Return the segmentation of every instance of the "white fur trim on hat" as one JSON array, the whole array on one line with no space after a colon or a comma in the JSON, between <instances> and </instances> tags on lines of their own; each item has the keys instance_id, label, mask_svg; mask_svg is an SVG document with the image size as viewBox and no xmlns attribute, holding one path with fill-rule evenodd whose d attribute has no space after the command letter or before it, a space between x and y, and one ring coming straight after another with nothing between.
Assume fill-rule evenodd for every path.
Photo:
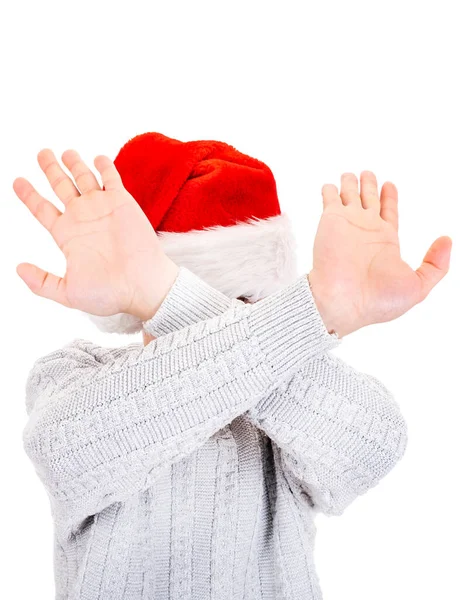
<instances>
[{"instance_id":1,"label":"white fur trim on hat","mask_svg":"<svg viewBox=\"0 0 460 600\"><path fill-rule=\"evenodd\" d=\"M285 213L262 220L256 219L226 227L220 226L182 233L170 232L159 232L158 236L167 255L179 266L185 267L213 287L231 298L244 297L250 301L255 302L273 293L292 282L297 277L295 241L290 222ZM142 330L142 321L123 312L112 316L102 316L87 315L100 330L111 333L135 333Z\"/></svg>"}]
</instances>

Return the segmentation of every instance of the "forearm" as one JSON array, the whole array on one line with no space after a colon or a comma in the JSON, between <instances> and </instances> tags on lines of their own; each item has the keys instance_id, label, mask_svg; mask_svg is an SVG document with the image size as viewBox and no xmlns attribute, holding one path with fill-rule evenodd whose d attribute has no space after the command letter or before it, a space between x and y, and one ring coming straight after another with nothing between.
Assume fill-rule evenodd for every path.
<instances>
[{"instance_id":1,"label":"forearm","mask_svg":"<svg viewBox=\"0 0 460 600\"><path fill-rule=\"evenodd\" d=\"M281 450L280 458L283 469L292 482L292 487L307 493L316 508L330 514L340 514L351 501L374 485L390 471L403 454L407 440L406 424L392 395L386 387L373 376L355 370L339 358L325 350L311 355L292 377L249 409L246 417L265 432ZM180 289L174 290L150 324L150 331L156 335L165 335L213 312L221 311L230 300L202 282L188 289L184 278Z\"/></svg>"},{"instance_id":2,"label":"forearm","mask_svg":"<svg viewBox=\"0 0 460 600\"><path fill-rule=\"evenodd\" d=\"M263 398L320 348L330 348L336 341L311 314L312 310L305 283L299 279L295 284L253 306L234 301L230 308L219 316L203 321L157 339L144 348L139 345L130 345L127 352L116 350L113 359L102 356L99 347L89 356L89 342L79 341L38 361L27 381L30 415L24 434L25 448L55 502L56 510L69 528L73 527L88 514L92 514L138 490L151 485L159 469L194 451L212 435Z\"/></svg>"},{"instance_id":3,"label":"forearm","mask_svg":"<svg viewBox=\"0 0 460 600\"><path fill-rule=\"evenodd\" d=\"M355 370L339 358L327 352L310 360L288 381L249 410L248 416L255 425L264 430L280 449L280 461L283 471L290 481L291 488L307 495L316 509L327 514L340 515L351 502L374 486L391 471L404 454L407 443L407 425L391 392L373 377Z\"/></svg>"}]
</instances>

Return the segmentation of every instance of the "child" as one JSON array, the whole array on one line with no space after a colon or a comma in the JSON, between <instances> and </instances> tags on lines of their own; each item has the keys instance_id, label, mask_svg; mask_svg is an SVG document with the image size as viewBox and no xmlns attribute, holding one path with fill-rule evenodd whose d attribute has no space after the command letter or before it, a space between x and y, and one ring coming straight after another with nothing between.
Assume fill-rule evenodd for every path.
<instances>
[{"instance_id":1,"label":"child","mask_svg":"<svg viewBox=\"0 0 460 600\"><path fill-rule=\"evenodd\" d=\"M391 394L376 378L356 371L328 352L345 336L368 324L395 319L423 299L448 270L451 238L438 238L415 273L400 257L397 230L397 194L393 184L385 183L380 198L374 175L363 172L360 193L355 176L343 175L341 193L332 185L323 187L324 210L315 240L312 271L300 277L295 273L290 226L279 208L274 180L268 167L222 143L212 141L183 143L152 132L132 139L122 149L114 163L101 155L94 160L105 190L75 151L66 151L62 157L79 188L64 173L50 150L39 152L39 163L66 210L62 213L21 177L13 182L17 195L51 234L67 259L67 272L63 279L28 264L20 264L17 271L34 293L87 313L105 331L143 332L146 343L106 349L80 338L36 361L27 381L26 398L29 419L24 432L24 446L49 494L55 526L56 599L318 599L322 598L313 558L316 511L336 516L392 469L405 451L407 427Z\"/></svg>"}]
</instances>

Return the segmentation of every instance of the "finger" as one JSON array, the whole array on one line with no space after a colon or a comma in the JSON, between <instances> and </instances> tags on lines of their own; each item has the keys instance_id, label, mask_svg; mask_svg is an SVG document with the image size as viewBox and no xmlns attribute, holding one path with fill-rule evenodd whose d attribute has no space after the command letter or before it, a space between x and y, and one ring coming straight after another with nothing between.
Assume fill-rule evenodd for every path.
<instances>
[{"instance_id":1,"label":"finger","mask_svg":"<svg viewBox=\"0 0 460 600\"><path fill-rule=\"evenodd\" d=\"M398 213L398 191L395 185L390 182L385 182L382 187L380 202L380 214L381 218L391 224L398 233L399 222Z\"/></svg>"},{"instance_id":2,"label":"finger","mask_svg":"<svg viewBox=\"0 0 460 600\"><path fill-rule=\"evenodd\" d=\"M70 149L65 151L62 155L62 159L64 164L70 171L81 193L84 194L93 190L101 190L100 185L95 175L83 161L78 153L74 150Z\"/></svg>"},{"instance_id":3,"label":"finger","mask_svg":"<svg viewBox=\"0 0 460 600\"><path fill-rule=\"evenodd\" d=\"M445 276L449 268L452 241L450 237L446 236L442 236L436 240L430 247L424 258L421 266L415 271L420 281L419 298L415 301L419 302L423 300L437 283Z\"/></svg>"},{"instance_id":4,"label":"finger","mask_svg":"<svg viewBox=\"0 0 460 600\"><path fill-rule=\"evenodd\" d=\"M57 208L57 207L39 194L28 180L20 177L15 179L13 183L13 188L16 194L40 223L52 234L52 231L57 220L62 214Z\"/></svg>"},{"instance_id":5,"label":"finger","mask_svg":"<svg viewBox=\"0 0 460 600\"><path fill-rule=\"evenodd\" d=\"M341 177L341 187L340 196L344 205L360 205L361 201L358 188L358 181L356 176L352 173L344 173Z\"/></svg>"},{"instance_id":6,"label":"finger","mask_svg":"<svg viewBox=\"0 0 460 600\"><path fill-rule=\"evenodd\" d=\"M338 189L335 185L331 184L325 184L322 188L323 208L335 204L341 204L340 195L339 197Z\"/></svg>"},{"instance_id":7,"label":"finger","mask_svg":"<svg viewBox=\"0 0 460 600\"><path fill-rule=\"evenodd\" d=\"M104 155L99 155L94 159L94 163L101 176L103 185L106 190L119 190L124 189L121 177L116 168L112 160L108 157Z\"/></svg>"},{"instance_id":8,"label":"finger","mask_svg":"<svg viewBox=\"0 0 460 600\"><path fill-rule=\"evenodd\" d=\"M80 196L80 193L69 176L64 171L58 163L54 154L50 149L43 149L38 153L37 157L40 167L45 174L52 188L55 193L65 206L74 198Z\"/></svg>"},{"instance_id":9,"label":"finger","mask_svg":"<svg viewBox=\"0 0 460 600\"><path fill-rule=\"evenodd\" d=\"M378 186L376 177L374 173L370 171L363 171L360 176L361 201L363 208L368 209L378 209L380 212L380 201L378 191Z\"/></svg>"},{"instance_id":10,"label":"finger","mask_svg":"<svg viewBox=\"0 0 460 600\"><path fill-rule=\"evenodd\" d=\"M30 263L22 263L17 266L16 270L18 274L23 280L32 292L37 295L57 302L67 307L71 307L67 299L66 290L66 284L64 279L48 272Z\"/></svg>"}]
</instances>

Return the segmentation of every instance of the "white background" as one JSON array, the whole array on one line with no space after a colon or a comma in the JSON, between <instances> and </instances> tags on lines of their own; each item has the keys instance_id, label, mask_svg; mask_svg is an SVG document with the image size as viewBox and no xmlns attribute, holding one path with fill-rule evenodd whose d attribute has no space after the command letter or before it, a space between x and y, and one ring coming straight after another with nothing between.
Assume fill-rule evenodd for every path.
<instances>
[{"instance_id":1,"label":"white background","mask_svg":"<svg viewBox=\"0 0 460 600\"><path fill-rule=\"evenodd\" d=\"M460 40L456 2L359 1L338 2L162 2L27 2L15 0L0 14L1 96L1 203L0 236L2 336L1 353L2 408L0 426L2 548L0 598L53 598L52 531L47 496L22 449L21 433L26 420L23 383L34 359L80 336L104 345L125 344L135 339L99 333L85 316L33 295L14 271L17 264L27 260L61 275L65 262L50 238L13 193L13 178L25 176L50 200L55 198L35 159L40 148L51 147L58 157L68 148L76 148L90 165L97 153L114 157L123 143L138 133L155 130L180 140L217 139L267 163L275 174L282 208L294 218L302 271L310 269L312 243L322 208L320 189L325 182L338 183L342 171L374 170L380 182L394 180L400 192L400 236L403 259L417 269L431 243L442 234L454 239L450 272L423 302L394 322L367 327L347 337L335 352L356 368L375 375L395 394L409 425L409 444L403 461L375 488L352 504L341 517L318 517L316 560L325 600L458 599L460 549L459 465L459 404L460 196L458 185L460 166Z\"/></svg>"}]
</instances>

